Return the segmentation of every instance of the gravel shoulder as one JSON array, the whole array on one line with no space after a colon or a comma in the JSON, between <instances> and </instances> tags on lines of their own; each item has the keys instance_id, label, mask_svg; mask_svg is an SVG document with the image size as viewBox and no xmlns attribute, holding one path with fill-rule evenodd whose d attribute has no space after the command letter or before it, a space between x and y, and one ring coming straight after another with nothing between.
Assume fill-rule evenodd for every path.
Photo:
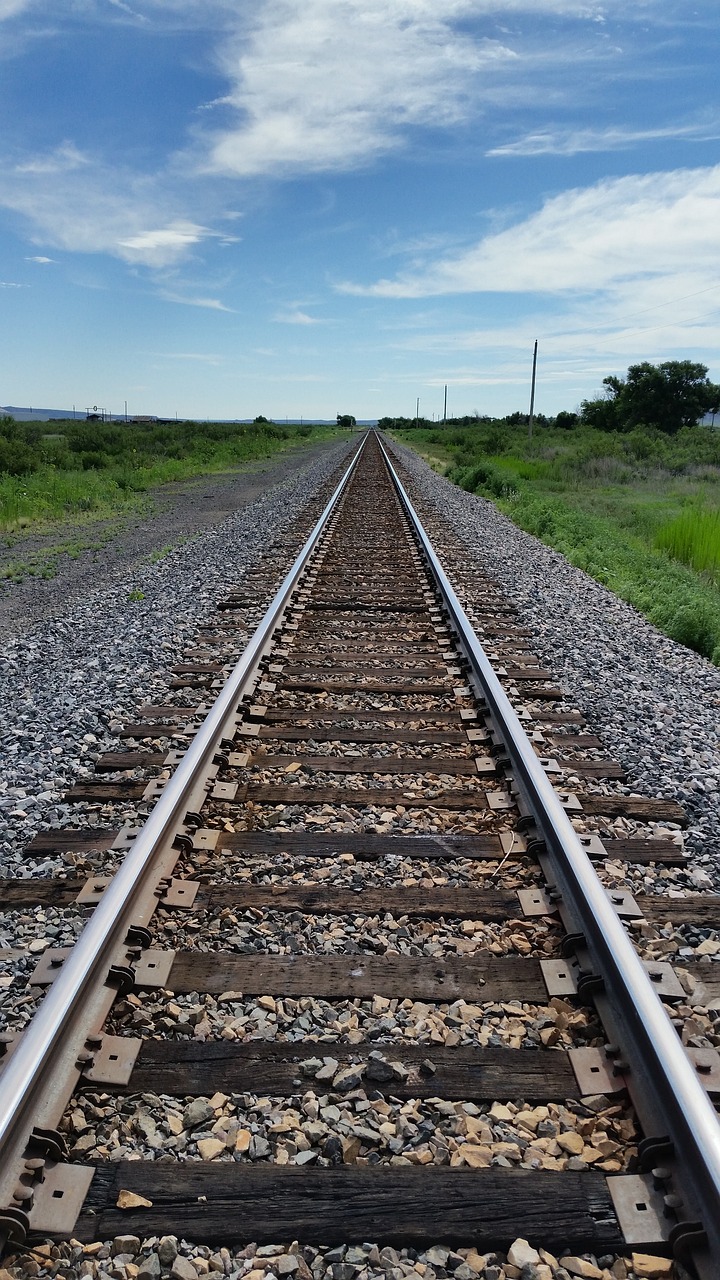
<instances>
[{"instance_id":1,"label":"gravel shoulder","mask_svg":"<svg viewBox=\"0 0 720 1280\"><path fill-rule=\"evenodd\" d=\"M161 486L147 494L147 511L121 515L112 520L67 522L46 535L29 534L0 549L0 570L16 562L33 567L20 580L0 579L0 637L21 634L30 624L55 615L71 601L80 600L93 590L117 581L131 570L214 527L237 511L245 510L273 488L331 453L338 445L332 440L292 449L228 473L204 475L181 482Z\"/></svg>"},{"instance_id":2,"label":"gravel shoulder","mask_svg":"<svg viewBox=\"0 0 720 1280\"><path fill-rule=\"evenodd\" d=\"M318 457L284 456L281 467L258 477L260 492L246 498L231 514L155 561L129 554L103 566L95 576L89 569L73 594L70 583L51 582L52 600L47 600L43 616L32 617L33 604L42 613L37 601L15 600L19 626L0 641L0 704L4 708L0 735L0 875L52 874L62 866L62 860L26 863L21 852L26 841L44 826L78 821L78 807L60 802L72 779L89 775L96 753L117 746L112 726L131 717L140 703L167 698L168 669L179 660L216 599L241 580L268 547L309 506L319 511L328 494L328 488L357 442L350 437L325 447ZM296 553L290 545L278 551L278 578ZM146 547L167 540L156 524L148 532ZM265 602L258 600L258 620Z\"/></svg>"}]
</instances>

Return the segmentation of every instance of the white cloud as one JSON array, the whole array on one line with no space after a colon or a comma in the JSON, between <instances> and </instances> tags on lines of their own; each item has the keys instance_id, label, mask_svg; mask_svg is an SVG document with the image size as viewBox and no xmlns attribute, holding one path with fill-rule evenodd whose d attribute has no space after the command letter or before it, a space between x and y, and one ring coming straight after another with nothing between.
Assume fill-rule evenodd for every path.
<instances>
[{"instance_id":1,"label":"white cloud","mask_svg":"<svg viewBox=\"0 0 720 1280\"><path fill-rule=\"evenodd\" d=\"M184 256L188 250L214 234L207 228L188 222L177 222L167 226L142 231L117 242L121 255L129 261L150 264L155 267L163 267L171 265Z\"/></svg>"},{"instance_id":2,"label":"white cloud","mask_svg":"<svg viewBox=\"0 0 720 1280\"><path fill-rule=\"evenodd\" d=\"M625 127L607 128L603 130L589 129L535 132L514 141L488 150L485 154L491 157L511 156L526 157L545 155L560 155L571 156L587 152L607 152L630 148L639 143L658 142L671 140L708 141L720 138L720 119L713 122L678 124L652 129L633 129Z\"/></svg>"},{"instance_id":3,"label":"white cloud","mask_svg":"<svg viewBox=\"0 0 720 1280\"><path fill-rule=\"evenodd\" d=\"M212 139L209 167L217 172L245 176L352 168L398 146L408 125L444 127L468 117L481 79L517 56L497 41L471 35L458 24L488 7L474 0L397 0L389 7L384 0L307 0L300 9L293 0L267 0L258 19L225 66L232 87L225 99L240 113L241 121Z\"/></svg>"},{"instance_id":4,"label":"white cloud","mask_svg":"<svg viewBox=\"0 0 720 1280\"><path fill-rule=\"evenodd\" d=\"M55 260L49 257L42 255L35 255L31 256L26 256L25 261L34 262L38 264L48 264L54 262Z\"/></svg>"},{"instance_id":5,"label":"white cloud","mask_svg":"<svg viewBox=\"0 0 720 1280\"><path fill-rule=\"evenodd\" d=\"M166 290L162 290L159 295L167 301L179 304L226 312L231 312L234 310L224 304L221 300L214 298L197 296L195 297L187 296Z\"/></svg>"},{"instance_id":6,"label":"white cloud","mask_svg":"<svg viewBox=\"0 0 720 1280\"><path fill-rule=\"evenodd\" d=\"M322 322L296 307L290 307L277 312L273 318L275 322L292 325L310 326L322 323Z\"/></svg>"},{"instance_id":7,"label":"white cloud","mask_svg":"<svg viewBox=\"0 0 720 1280\"><path fill-rule=\"evenodd\" d=\"M53 175L71 172L89 166L91 162L90 158L79 150L72 142L66 141L59 145L54 151L29 158L15 166L16 173L21 174Z\"/></svg>"},{"instance_id":8,"label":"white cloud","mask_svg":"<svg viewBox=\"0 0 720 1280\"><path fill-rule=\"evenodd\" d=\"M0 281L0 288L5 289L21 289L30 287L26 285L21 283L6 281Z\"/></svg>"},{"instance_id":9,"label":"white cloud","mask_svg":"<svg viewBox=\"0 0 720 1280\"><path fill-rule=\"evenodd\" d=\"M464 252L424 262L416 261L408 272L370 286L342 285L341 291L363 295L409 298L458 293L483 292L561 294L575 289L587 292L615 290L654 278L704 279L716 272L720 246L720 166L603 180L591 187L571 190L549 199L538 212L501 232L487 236Z\"/></svg>"},{"instance_id":10,"label":"white cloud","mask_svg":"<svg viewBox=\"0 0 720 1280\"><path fill-rule=\"evenodd\" d=\"M205 242L213 240L223 244L234 243L235 238L177 214L178 208L190 200L199 203L198 194L179 190L179 183L162 175L143 175L79 151L72 142L65 142L52 152L32 156L6 168L0 188L0 204L24 218L27 238L43 248L51 246L72 252L110 255L133 265L162 270L184 261ZM43 253L30 259L50 261Z\"/></svg>"}]
</instances>

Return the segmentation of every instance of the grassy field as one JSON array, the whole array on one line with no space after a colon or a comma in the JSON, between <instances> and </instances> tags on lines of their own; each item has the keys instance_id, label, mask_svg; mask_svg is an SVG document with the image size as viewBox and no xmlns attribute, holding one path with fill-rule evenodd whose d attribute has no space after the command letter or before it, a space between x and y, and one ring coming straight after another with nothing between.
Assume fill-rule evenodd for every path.
<instances>
[{"instance_id":1,"label":"grassy field","mask_svg":"<svg viewBox=\"0 0 720 1280\"><path fill-rule=\"evenodd\" d=\"M152 487L202 474L226 472L287 449L333 437L339 429L325 425L283 426L267 422L246 425L185 422L171 425L82 422L18 423L7 417L0 419L0 532L7 538L58 523L82 523L83 515L94 519L110 517L142 505L144 496Z\"/></svg>"},{"instance_id":2,"label":"grassy field","mask_svg":"<svg viewBox=\"0 0 720 1280\"><path fill-rule=\"evenodd\" d=\"M396 432L397 437L418 450L436 469L467 490L492 499L516 524L566 555L569 560L628 601L668 635L720 665L720 432L701 427L684 429L673 437L645 429L621 434L582 428L562 430L543 427L528 441L527 428L481 423L470 427L444 427Z\"/></svg>"}]
</instances>

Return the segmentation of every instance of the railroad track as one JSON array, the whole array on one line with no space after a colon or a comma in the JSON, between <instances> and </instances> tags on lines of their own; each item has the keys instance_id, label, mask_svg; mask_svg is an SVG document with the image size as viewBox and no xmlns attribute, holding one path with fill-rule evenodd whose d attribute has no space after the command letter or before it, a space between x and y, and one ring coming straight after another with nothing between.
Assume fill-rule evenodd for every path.
<instances>
[{"instance_id":1,"label":"railroad track","mask_svg":"<svg viewBox=\"0 0 720 1280\"><path fill-rule=\"evenodd\" d=\"M61 939L88 920L74 948L30 944L24 954L27 991L18 998L8 1040L0 1084L0 1235L15 1262L33 1241L73 1241L76 1262L115 1239L118 1275L230 1273L230 1250L254 1241L244 1268L347 1280L378 1267L399 1275L609 1276L662 1274L666 1257L702 1277L720 1276L720 1133L712 1100L720 1093L720 1057L697 1021L720 996L720 967L695 957L673 967L645 945L665 922L717 925L717 898L707 895L663 896L613 889L613 868L682 865L681 808L612 787L623 775L529 649L530 640L496 586L473 578L463 589L483 650L378 439L370 433L239 660L236 656L274 571L271 563L221 600L172 680L167 704L141 707L121 743L67 794L86 823L36 836L27 854L63 853L75 875L2 882L6 912L37 911ZM138 817L119 828L87 826L94 810L108 817L130 807ZM206 1249L179 1263L161 1237L183 1237ZM326 1246L310 1270L302 1247Z\"/></svg>"}]
</instances>

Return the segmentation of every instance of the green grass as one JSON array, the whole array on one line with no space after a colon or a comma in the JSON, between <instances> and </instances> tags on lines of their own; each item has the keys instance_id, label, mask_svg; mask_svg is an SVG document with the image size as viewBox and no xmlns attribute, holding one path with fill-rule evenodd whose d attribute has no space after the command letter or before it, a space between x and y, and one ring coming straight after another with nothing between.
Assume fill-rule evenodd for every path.
<instances>
[{"instance_id":1,"label":"green grass","mask_svg":"<svg viewBox=\"0 0 720 1280\"><path fill-rule=\"evenodd\" d=\"M300 445L328 439L339 433L336 427L311 425L179 423L170 425L72 422L52 425L60 429L44 434L39 423L17 423L7 417L0 419L0 533L20 534L70 519L76 524L143 509L148 490L166 483L183 481L198 475L224 473Z\"/></svg>"},{"instance_id":2,"label":"green grass","mask_svg":"<svg viewBox=\"0 0 720 1280\"><path fill-rule=\"evenodd\" d=\"M464 489L487 496L519 526L564 554L569 560L634 606L664 633L720 664L720 432L693 427L670 437L644 430L620 434L581 429L573 431L542 429L530 443L525 430L498 424L397 433Z\"/></svg>"},{"instance_id":3,"label":"green grass","mask_svg":"<svg viewBox=\"0 0 720 1280\"><path fill-rule=\"evenodd\" d=\"M674 559L709 577L716 583L720 582L720 509L709 510L701 509L689 509L660 529L655 544L666 551Z\"/></svg>"}]
</instances>

